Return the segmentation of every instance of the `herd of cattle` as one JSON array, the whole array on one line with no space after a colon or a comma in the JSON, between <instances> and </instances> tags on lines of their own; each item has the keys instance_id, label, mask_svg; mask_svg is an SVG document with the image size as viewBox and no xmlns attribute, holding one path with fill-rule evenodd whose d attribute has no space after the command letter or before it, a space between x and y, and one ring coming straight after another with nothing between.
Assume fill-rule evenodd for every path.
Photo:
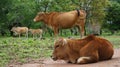
<instances>
[{"instance_id":1,"label":"herd of cattle","mask_svg":"<svg viewBox=\"0 0 120 67\"><path fill-rule=\"evenodd\" d=\"M19 38L22 34L26 34L25 35L28 39L28 32L30 32L33 36L33 38L38 35L39 35L40 38L42 38L42 36L43 30L41 29L29 29L26 27L14 27L10 30L15 33L13 34L15 35L19 35Z\"/></svg>"},{"instance_id":2,"label":"herd of cattle","mask_svg":"<svg viewBox=\"0 0 120 67\"><path fill-rule=\"evenodd\" d=\"M81 39L71 39L59 38L59 39L55 41L54 48L52 56L51 56L53 60L64 60L69 63L75 63L82 64L91 63L103 60L107 60L111 59L114 53L113 47L111 43L108 40L94 36L95 35L90 35L85 38ZM35 18L34 19L35 22L43 21L44 23L54 31L54 35L57 36L59 32L59 29L65 29L70 28L74 26L78 26L80 29L81 33L81 37L85 36L84 35L84 30L85 24L86 14L84 10L73 10L75 11L65 12L61 12L63 13L57 12L53 12L49 13L39 12Z\"/></svg>"},{"instance_id":3,"label":"herd of cattle","mask_svg":"<svg viewBox=\"0 0 120 67\"><path fill-rule=\"evenodd\" d=\"M81 33L81 37L85 36L84 35L85 27L84 29L85 25L86 13L84 10L73 10L75 11L63 12L51 12L49 13L39 12L34 19L34 22L37 22L42 21L49 27L54 31L54 35L57 36L59 32L60 29L66 29L71 28L76 26L80 28L79 29ZM28 32L29 30L30 31L34 38L35 33L36 35L39 34L41 38L42 33L43 33L41 29L31 29L27 30L29 29L26 27L14 27L10 30L13 31L15 35L19 35L19 38L21 34L25 33L27 38L28 36Z\"/></svg>"},{"instance_id":4,"label":"herd of cattle","mask_svg":"<svg viewBox=\"0 0 120 67\"><path fill-rule=\"evenodd\" d=\"M64 60L69 63L74 63L83 64L96 62L98 61L111 59L114 53L113 46L108 40L92 35L90 35L86 37L81 39L71 39L59 38L57 41L57 38L54 44L54 48L52 56L53 61L54 60ZM80 29L81 33L81 37L85 36L84 35L84 31L85 21L86 14L85 11L81 10L73 10L75 11L66 12L58 13L60 12L55 12L47 13L39 12L35 18L34 19L35 22L42 21L52 29L53 29L55 36L57 36L59 29L65 29L70 28L74 26L78 26ZM41 38L42 33L43 33L42 29L29 29L26 27L14 27L10 30L12 31L16 34L20 35L19 36L19 38L21 34L25 33L27 38L28 36L28 31L30 31L34 38L34 35L39 34Z\"/></svg>"}]
</instances>

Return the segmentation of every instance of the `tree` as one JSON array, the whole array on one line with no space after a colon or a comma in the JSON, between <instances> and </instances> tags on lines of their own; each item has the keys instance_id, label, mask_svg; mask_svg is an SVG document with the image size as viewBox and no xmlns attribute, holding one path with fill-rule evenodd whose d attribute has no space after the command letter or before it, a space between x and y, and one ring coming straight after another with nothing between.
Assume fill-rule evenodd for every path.
<instances>
[{"instance_id":1,"label":"tree","mask_svg":"<svg viewBox=\"0 0 120 67\"><path fill-rule=\"evenodd\" d=\"M11 1L7 0L0 0L0 33L2 36L6 34L7 32L7 26L8 22L7 15L9 12L11 5Z\"/></svg>"},{"instance_id":2,"label":"tree","mask_svg":"<svg viewBox=\"0 0 120 67\"><path fill-rule=\"evenodd\" d=\"M110 1L109 8L108 6L107 13L107 17L106 15L107 22L103 24L105 28L107 28L112 32L110 33L114 34L114 32L120 30L120 15L119 17L120 13L120 2L117 2L120 0L115 0L117 1Z\"/></svg>"}]
</instances>

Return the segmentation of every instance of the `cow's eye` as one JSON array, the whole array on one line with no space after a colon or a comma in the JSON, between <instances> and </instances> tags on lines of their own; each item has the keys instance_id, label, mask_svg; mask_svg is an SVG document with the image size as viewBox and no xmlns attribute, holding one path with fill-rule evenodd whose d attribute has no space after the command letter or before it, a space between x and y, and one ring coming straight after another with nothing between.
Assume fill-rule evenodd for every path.
<instances>
[{"instance_id":1,"label":"cow's eye","mask_svg":"<svg viewBox=\"0 0 120 67\"><path fill-rule=\"evenodd\" d=\"M60 46L58 45L56 46L54 47L57 48Z\"/></svg>"}]
</instances>

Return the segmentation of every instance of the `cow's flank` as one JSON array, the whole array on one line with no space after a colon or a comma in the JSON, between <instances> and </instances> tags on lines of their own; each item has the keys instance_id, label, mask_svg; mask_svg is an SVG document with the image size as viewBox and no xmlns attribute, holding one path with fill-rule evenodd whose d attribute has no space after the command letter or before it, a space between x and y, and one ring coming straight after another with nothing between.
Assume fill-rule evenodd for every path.
<instances>
[{"instance_id":1,"label":"cow's flank","mask_svg":"<svg viewBox=\"0 0 120 67\"><path fill-rule=\"evenodd\" d=\"M35 22L42 21L52 29L53 29L55 36L58 35L58 30L61 29L66 29L70 28L74 26L78 26L80 29L81 33L81 37L85 35L84 34L85 29L84 28L85 24L86 12L83 10L73 10L75 11L65 12L61 12L63 13L57 12L53 12L49 13L39 12L34 19Z\"/></svg>"},{"instance_id":2,"label":"cow's flank","mask_svg":"<svg viewBox=\"0 0 120 67\"><path fill-rule=\"evenodd\" d=\"M112 44L107 40L99 37L97 37L93 35L90 35L85 38L83 39L69 39L61 38L55 41L54 46L54 50L52 56L53 60L64 60L68 62L81 64L92 63L97 62L103 60L107 60L112 58L114 52Z\"/></svg>"}]
</instances>

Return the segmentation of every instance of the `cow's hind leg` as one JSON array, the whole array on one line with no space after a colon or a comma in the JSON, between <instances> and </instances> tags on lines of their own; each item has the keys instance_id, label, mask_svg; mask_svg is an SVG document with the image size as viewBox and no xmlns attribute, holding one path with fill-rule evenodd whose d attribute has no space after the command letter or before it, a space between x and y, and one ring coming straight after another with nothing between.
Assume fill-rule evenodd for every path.
<instances>
[{"instance_id":1,"label":"cow's hind leg","mask_svg":"<svg viewBox=\"0 0 120 67\"><path fill-rule=\"evenodd\" d=\"M80 50L80 56L77 60L77 63L82 64L93 63L99 61L99 55L98 46L99 42L98 44L97 42L93 40L93 41L90 42Z\"/></svg>"},{"instance_id":2,"label":"cow's hind leg","mask_svg":"<svg viewBox=\"0 0 120 67\"><path fill-rule=\"evenodd\" d=\"M91 46L86 47L87 50L85 51L85 49L81 50L80 54L81 56L77 59L77 63L81 64L94 63L94 62L97 62L99 60L99 54L98 54L98 50L95 49L91 49L87 47L91 47ZM95 47L95 46L94 47ZM88 48L88 49L87 48ZM89 49L90 49L90 50Z\"/></svg>"},{"instance_id":3,"label":"cow's hind leg","mask_svg":"<svg viewBox=\"0 0 120 67\"><path fill-rule=\"evenodd\" d=\"M91 50L93 49L89 50L89 52L87 51L88 52L84 51L84 53L82 50L81 55L81 57L77 59L77 63L82 64L93 63L98 61L99 59L98 51L96 50Z\"/></svg>"}]
</instances>

